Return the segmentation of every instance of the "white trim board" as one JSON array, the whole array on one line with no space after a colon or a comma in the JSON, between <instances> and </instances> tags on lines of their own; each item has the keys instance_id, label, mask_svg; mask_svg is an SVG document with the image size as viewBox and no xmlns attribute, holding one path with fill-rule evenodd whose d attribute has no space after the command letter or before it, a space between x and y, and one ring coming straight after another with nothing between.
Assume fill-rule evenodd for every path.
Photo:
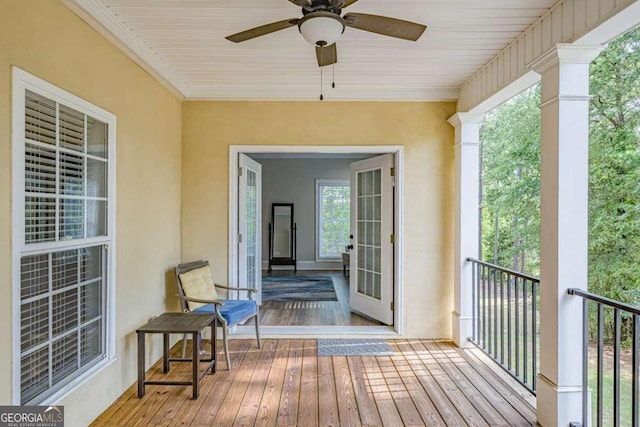
<instances>
[{"instance_id":1,"label":"white trim board","mask_svg":"<svg viewBox=\"0 0 640 427\"><path fill-rule=\"evenodd\" d=\"M238 243L237 239L238 219L238 192L237 165L239 153L251 154L256 153L280 153L329 154L356 154L360 153L373 154L384 154L393 153L395 157L395 209L394 228L397 242L394 246L394 256L396 260L394 272L394 328L396 333L402 335L403 329L403 276L404 212L404 147L399 145L387 145L373 146L369 145L351 146L320 146L308 145L304 146L284 145L229 145L229 198L228 251L229 255L228 272L228 282L230 286L237 286L238 280L237 268L238 264ZM316 329L326 329L326 327L317 327Z\"/></svg>"}]
</instances>

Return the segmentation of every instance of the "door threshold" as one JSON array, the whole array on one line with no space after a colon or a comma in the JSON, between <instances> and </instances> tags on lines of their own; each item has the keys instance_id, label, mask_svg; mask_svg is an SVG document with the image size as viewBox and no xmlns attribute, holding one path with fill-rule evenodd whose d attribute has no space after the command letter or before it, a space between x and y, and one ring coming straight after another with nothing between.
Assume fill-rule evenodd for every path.
<instances>
[{"instance_id":1,"label":"door threshold","mask_svg":"<svg viewBox=\"0 0 640 427\"><path fill-rule=\"evenodd\" d=\"M261 338L279 339L284 338L352 338L356 337L371 338L399 338L402 336L390 326L283 326L277 326L265 325L260 327L260 332ZM231 338L255 338L255 325L246 325L244 326L238 326L235 331L231 333Z\"/></svg>"}]
</instances>

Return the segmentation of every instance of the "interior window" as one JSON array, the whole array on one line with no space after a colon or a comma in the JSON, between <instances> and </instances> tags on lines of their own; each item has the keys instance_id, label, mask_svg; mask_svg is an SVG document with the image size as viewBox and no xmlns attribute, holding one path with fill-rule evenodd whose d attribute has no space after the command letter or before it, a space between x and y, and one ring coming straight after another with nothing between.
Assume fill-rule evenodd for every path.
<instances>
[{"instance_id":1,"label":"interior window","mask_svg":"<svg viewBox=\"0 0 640 427\"><path fill-rule=\"evenodd\" d=\"M320 179L316 181L316 206L317 210L316 215L316 233L317 237L316 242L316 256L318 260L325 260L340 259L342 254L345 250L345 246L349 244L350 226L350 182L345 180L322 180Z\"/></svg>"}]
</instances>

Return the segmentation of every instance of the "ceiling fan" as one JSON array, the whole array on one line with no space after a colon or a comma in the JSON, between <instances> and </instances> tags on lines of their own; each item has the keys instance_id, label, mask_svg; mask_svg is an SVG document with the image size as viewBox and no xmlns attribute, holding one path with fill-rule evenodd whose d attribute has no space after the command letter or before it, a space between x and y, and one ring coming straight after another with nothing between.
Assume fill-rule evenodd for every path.
<instances>
[{"instance_id":1,"label":"ceiling fan","mask_svg":"<svg viewBox=\"0 0 640 427\"><path fill-rule=\"evenodd\" d=\"M427 27L421 24L384 16L359 13L351 13L341 16L343 9L357 2L359 0L288 0L289 2L301 7L303 17L283 20L260 26L225 37L226 39L236 43L242 42L297 25L305 40L316 47L317 64L321 67L337 63L337 54L336 43L344 31L346 26L383 35L413 41L418 40Z\"/></svg>"}]
</instances>

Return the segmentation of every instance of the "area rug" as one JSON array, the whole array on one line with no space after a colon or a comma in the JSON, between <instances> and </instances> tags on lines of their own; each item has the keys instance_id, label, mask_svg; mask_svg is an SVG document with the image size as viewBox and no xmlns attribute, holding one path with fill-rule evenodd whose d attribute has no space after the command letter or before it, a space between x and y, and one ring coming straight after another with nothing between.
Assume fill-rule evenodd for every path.
<instances>
[{"instance_id":1,"label":"area rug","mask_svg":"<svg viewBox=\"0 0 640 427\"><path fill-rule=\"evenodd\" d=\"M393 352L385 339L317 339L317 350L318 356L383 356L392 355Z\"/></svg>"},{"instance_id":2,"label":"area rug","mask_svg":"<svg viewBox=\"0 0 640 427\"><path fill-rule=\"evenodd\" d=\"M331 276L325 275L300 275L298 276L264 276L262 279L262 297L263 301L337 301L337 297Z\"/></svg>"}]
</instances>

